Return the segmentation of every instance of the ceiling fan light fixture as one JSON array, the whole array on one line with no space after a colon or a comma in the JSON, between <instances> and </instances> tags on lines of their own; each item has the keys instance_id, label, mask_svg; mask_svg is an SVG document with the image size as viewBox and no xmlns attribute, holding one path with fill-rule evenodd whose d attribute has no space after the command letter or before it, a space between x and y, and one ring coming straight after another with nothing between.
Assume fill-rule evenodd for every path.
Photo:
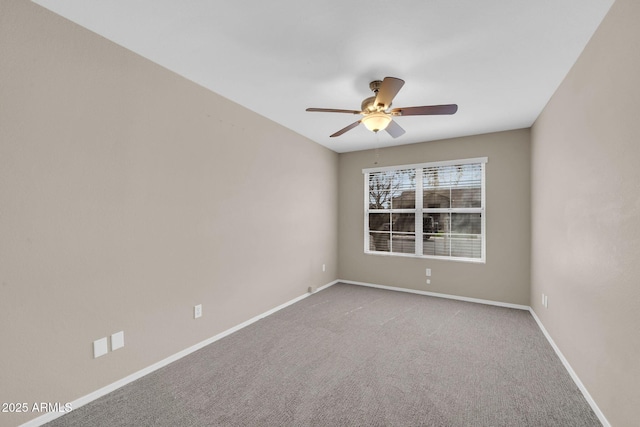
<instances>
[{"instance_id":1,"label":"ceiling fan light fixture","mask_svg":"<svg viewBox=\"0 0 640 427\"><path fill-rule=\"evenodd\" d=\"M362 122L367 129L373 132L377 132L384 129L388 126L392 119L389 115L383 112L376 112L365 115L361 122Z\"/></svg>"},{"instance_id":2,"label":"ceiling fan light fixture","mask_svg":"<svg viewBox=\"0 0 640 427\"><path fill-rule=\"evenodd\" d=\"M386 77L381 81L377 80L370 83L370 88L376 95L366 98L361 105L361 110L353 110L318 108L307 108L306 111L313 112L322 112L345 113L362 115L363 118L330 135L331 138L340 136L362 123L369 130L375 133L381 130L386 130L391 137L396 138L405 134L405 130L392 118L396 116L423 116L455 114L458 109L458 104L436 105L396 108L389 110L395 97L404 84L404 80L393 77Z\"/></svg>"}]
</instances>

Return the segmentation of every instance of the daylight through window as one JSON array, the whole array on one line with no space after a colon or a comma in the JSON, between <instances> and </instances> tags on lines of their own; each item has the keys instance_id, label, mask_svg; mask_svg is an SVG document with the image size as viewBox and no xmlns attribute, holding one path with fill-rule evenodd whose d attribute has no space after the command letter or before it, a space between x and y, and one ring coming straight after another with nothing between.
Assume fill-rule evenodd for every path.
<instances>
[{"instance_id":1,"label":"daylight through window","mask_svg":"<svg viewBox=\"0 0 640 427\"><path fill-rule=\"evenodd\" d=\"M368 169L363 170L365 181L365 253L485 262L485 166L487 158L472 159Z\"/></svg>"}]
</instances>

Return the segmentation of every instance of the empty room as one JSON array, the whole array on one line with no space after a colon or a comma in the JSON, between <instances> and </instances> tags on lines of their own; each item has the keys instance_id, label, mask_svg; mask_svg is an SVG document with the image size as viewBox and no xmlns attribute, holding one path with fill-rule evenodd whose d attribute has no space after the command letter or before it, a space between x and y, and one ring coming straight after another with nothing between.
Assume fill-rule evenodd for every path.
<instances>
[{"instance_id":1,"label":"empty room","mask_svg":"<svg viewBox=\"0 0 640 427\"><path fill-rule=\"evenodd\" d=\"M637 426L640 418L640 64L640 3L635 0L343 1L196 1L0 0L0 427L42 426Z\"/></svg>"}]
</instances>

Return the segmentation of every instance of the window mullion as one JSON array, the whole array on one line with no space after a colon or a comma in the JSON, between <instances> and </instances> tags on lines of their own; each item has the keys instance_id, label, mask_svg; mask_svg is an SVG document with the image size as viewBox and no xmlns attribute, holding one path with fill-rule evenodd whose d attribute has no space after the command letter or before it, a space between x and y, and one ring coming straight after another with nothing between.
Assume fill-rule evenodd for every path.
<instances>
[{"instance_id":1,"label":"window mullion","mask_svg":"<svg viewBox=\"0 0 640 427\"><path fill-rule=\"evenodd\" d=\"M415 207L415 255L419 256L423 255L423 193L423 169L418 167L415 171L416 182Z\"/></svg>"},{"instance_id":2,"label":"window mullion","mask_svg":"<svg viewBox=\"0 0 640 427\"><path fill-rule=\"evenodd\" d=\"M452 212L449 212L448 217L448 227L447 233L448 241L449 257L453 256L452 255L453 240L452 239L452 223L453 217L451 213Z\"/></svg>"}]
</instances>

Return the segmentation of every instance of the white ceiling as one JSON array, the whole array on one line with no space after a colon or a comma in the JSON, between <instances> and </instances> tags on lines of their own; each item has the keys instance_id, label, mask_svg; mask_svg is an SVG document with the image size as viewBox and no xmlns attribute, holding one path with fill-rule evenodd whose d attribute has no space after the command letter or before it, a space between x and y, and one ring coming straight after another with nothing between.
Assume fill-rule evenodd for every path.
<instances>
[{"instance_id":1,"label":"white ceiling","mask_svg":"<svg viewBox=\"0 0 640 427\"><path fill-rule=\"evenodd\" d=\"M343 152L528 127L532 124L573 64L612 4L614 0L324 0L320 1L290 0L239 0L227 1L197 0L33 0L39 4L197 83L337 152ZM329 138L330 134L357 120L357 115L304 112L307 107L359 109L361 100L372 95L368 83L386 76L402 78L407 82L394 100L394 107L457 103L460 107L456 115L399 117L395 119L407 132L395 140L385 132L374 134L360 126L337 138Z\"/></svg>"}]
</instances>

